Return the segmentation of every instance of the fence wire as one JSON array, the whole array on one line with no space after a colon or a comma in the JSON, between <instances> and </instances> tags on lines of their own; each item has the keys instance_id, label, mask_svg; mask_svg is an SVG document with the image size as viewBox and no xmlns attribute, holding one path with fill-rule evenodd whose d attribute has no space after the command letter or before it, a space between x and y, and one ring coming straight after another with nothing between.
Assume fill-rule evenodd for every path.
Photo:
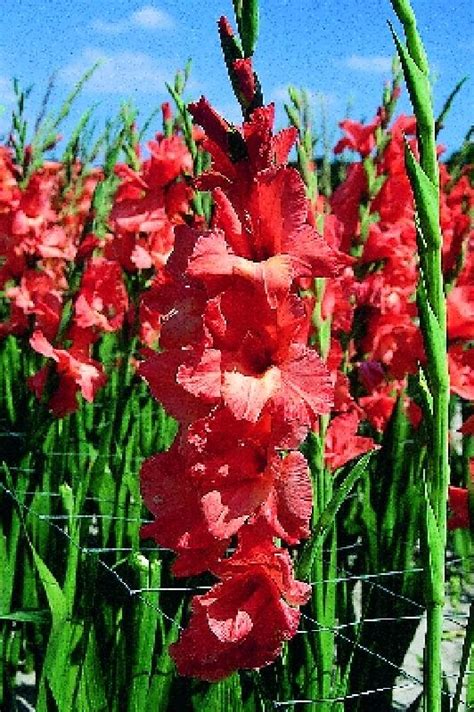
<instances>
[{"instance_id":1,"label":"fence wire","mask_svg":"<svg viewBox=\"0 0 474 712\"><path fill-rule=\"evenodd\" d=\"M364 625L388 622L423 621L425 608L422 604L380 583L379 578L384 581L409 574L420 575L424 572L422 567L356 575L339 567L339 576L309 582L314 587L324 583L347 583L367 585L418 609L419 613L404 616L365 618L361 615L360 619L330 627L322 625L314 618L303 611L300 618L314 627L297 630L297 635L306 636L316 632L332 632L337 638L387 666L396 670L402 681L391 687L379 687L331 698L302 698L270 701L276 711L295 705L306 705L328 703L342 703L359 697L364 698L391 690L405 692L412 691L419 695L423 688L423 679L401 667L389 659L365 646L356 639L345 635L342 631L353 628L360 628ZM95 547L79 545L60 523L65 521L69 526L72 520L91 519L91 525L101 520L120 521L141 524L150 522L147 518L132 518L115 514L103 515L97 513L53 515L40 512L20 500L15 491L0 483L0 490L13 499L20 510L57 531L85 557L92 556L105 572L117 582L131 599L137 597L145 605L181 630L182 626L157 603L150 600L149 594L171 593L192 594L201 593L210 589L210 585L181 585L137 588L129 585L116 569L117 563L110 565L100 557L101 554L120 553L124 555L170 552L166 547L143 545L138 548L128 547ZM461 634L465 632L468 615L462 612L446 611L444 619L457 627ZM52 499L61 497L60 492L28 490L21 493L26 496ZM459 564L474 561L474 554L463 557L452 557L446 561L446 569L454 568ZM86 496L85 501L100 502L113 505L116 509L121 507L115 499ZM356 551L363 545L359 542L340 547L338 551ZM61 452L47 454L61 456L83 454L73 451ZM18 468L12 467L8 469L35 472L37 468ZM457 673L448 673L445 677L456 679ZM452 700L455 695L451 692L442 692ZM460 699L461 704L466 705L466 700ZM466 676L474 673L467 671Z\"/></svg>"}]
</instances>

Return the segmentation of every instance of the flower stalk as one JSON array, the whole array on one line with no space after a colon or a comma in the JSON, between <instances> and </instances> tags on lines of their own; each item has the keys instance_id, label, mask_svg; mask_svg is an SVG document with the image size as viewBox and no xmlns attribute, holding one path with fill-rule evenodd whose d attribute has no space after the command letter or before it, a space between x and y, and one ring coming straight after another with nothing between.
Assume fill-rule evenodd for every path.
<instances>
[{"instance_id":1,"label":"flower stalk","mask_svg":"<svg viewBox=\"0 0 474 712\"><path fill-rule=\"evenodd\" d=\"M424 546L425 586L427 610L427 630L425 654L425 692L424 709L433 712L440 712L442 705L442 680L441 643L443 619L446 535L446 507L449 477L448 440L449 414L449 382L446 327L446 304L442 266L442 239L439 221L440 194L436 144L436 128L431 97L428 62L409 0L392 0L392 5L404 29L407 44L402 43L391 27L417 121L419 161L413 154L409 147L405 145L405 161L414 196L419 265L419 279L417 289L417 301L427 360L427 380L433 409L425 414L429 442L425 494L425 527Z\"/></svg>"}]
</instances>

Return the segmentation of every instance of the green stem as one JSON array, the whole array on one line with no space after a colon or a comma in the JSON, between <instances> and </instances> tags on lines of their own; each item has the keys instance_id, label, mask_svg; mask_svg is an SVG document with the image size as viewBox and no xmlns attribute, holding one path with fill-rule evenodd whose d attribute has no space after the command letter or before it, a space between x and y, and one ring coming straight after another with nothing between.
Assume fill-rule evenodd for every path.
<instances>
[{"instance_id":1,"label":"green stem","mask_svg":"<svg viewBox=\"0 0 474 712\"><path fill-rule=\"evenodd\" d=\"M427 629L425 659L425 709L429 712L442 712L442 673L441 650L445 576L444 572L446 541L446 508L449 474L448 430L449 426L449 377L447 360L446 305L441 251L442 243L439 221L439 180L435 134L435 120L432 106L428 64L424 48L416 26L416 20L409 0L391 0L394 9L404 29L407 44L403 45L392 30L417 122L417 135L420 160L416 160L408 146L405 154L407 170L415 198L417 241L420 260L420 274L417 296L420 313L420 321L427 359L428 384L433 406L432 419L427 412L428 432L427 485L425 498L426 524L424 555L426 600L427 604Z\"/></svg>"}]
</instances>

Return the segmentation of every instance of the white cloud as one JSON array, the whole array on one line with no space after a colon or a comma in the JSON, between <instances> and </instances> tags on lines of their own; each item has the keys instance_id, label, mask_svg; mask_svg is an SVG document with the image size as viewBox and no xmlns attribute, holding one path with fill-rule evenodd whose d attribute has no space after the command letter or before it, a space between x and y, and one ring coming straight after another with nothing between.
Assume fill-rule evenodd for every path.
<instances>
[{"instance_id":1,"label":"white cloud","mask_svg":"<svg viewBox=\"0 0 474 712\"><path fill-rule=\"evenodd\" d=\"M116 35L126 31L128 25L128 21L122 21L110 22L99 19L95 19L91 24L91 29L101 34Z\"/></svg>"},{"instance_id":2,"label":"white cloud","mask_svg":"<svg viewBox=\"0 0 474 712\"><path fill-rule=\"evenodd\" d=\"M98 18L91 23L91 29L99 33L109 35L116 35L123 34L137 28L148 30L169 29L173 27L174 23L173 18L166 12L150 5L145 5L124 18L114 21L109 21Z\"/></svg>"},{"instance_id":3,"label":"white cloud","mask_svg":"<svg viewBox=\"0 0 474 712\"><path fill-rule=\"evenodd\" d=\"M84 72L97 62L101 63L91 78L86 84L85 89L94 93L128 95L132 93L165 93L165 82L173 75L172 71L159 65L153 57L145 53L128 51L109 53L93 48L86 48L78 58L59 71L59 78L69 84L75 84L83 76Z\"/></svg>"},{"instance_id":4,"label":"white cloud","mask_svg":"<svg viewBox=\"0 0 474 712\"><path fill-rule=\"evenodd\" d=\"M165 29L173 27L173 21L170 15L164 11L149 5L146 5L133 13L130 19L133 24L148 29Z\"/></svg>"},{"instance_id":5,"label":"white cloud","mask_svg":"<svg viewBox=\"0 0 474 712\"><path fill-rule=\"evenodd\" d=\"M391 72L392 62L392 58L384 56L374 56L352 55L345 59L343 65L350 69L370 73L385 74Z\"/></svg>"}]
</instances>

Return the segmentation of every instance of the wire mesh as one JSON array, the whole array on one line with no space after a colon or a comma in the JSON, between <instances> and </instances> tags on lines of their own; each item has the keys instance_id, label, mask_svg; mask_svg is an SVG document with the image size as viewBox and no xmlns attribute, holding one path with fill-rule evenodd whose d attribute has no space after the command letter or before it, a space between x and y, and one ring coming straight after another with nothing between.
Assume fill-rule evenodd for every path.
<instances>
[{"instance_id":1,"label":"wire mesh","mask_svg":"<svg viewBox=\"0 0 474 712\"><path fill-rule=\"evenodd\" d=\"M403 665L398 665L385 656L365 646L354 636L349 637L345 632L365 626L391 622L401 625L404 621L417 622L419 628L425 617L423 605L390 588L389 582L397 577L409 575L419 576L424 572L420 566L406 570L401 569L362 574L340 569L337 578L326 578L310 582L313 587L326 583L350 583L359 586L369 586L392 598L400 600L417 610L412 615L365 618L362 610L357 620L337 624L330 627L322 625L304 610L300 619L313 627L302 627L297 634L304 637L322 631L332 632L338 640L343 641L368 657L376 658L379 663L396 670L397 682L393 688L378 687L328 699L315 697L271 701L274 708L279 710L294 706L306 706L327 703L344 703L358 697L369 698L390 689L394 692L394 705L404 704L399 700L404 700L407 705L423 690L423 681L420 670L417 674L407 668L409 664L407 655ZM71 521L71 514L45 514L19 499L15 491L0 483L0 489L13 500L25 515L32 516L55 531L71 545L78 548L82 557L93 556L98 565L122 588L130 600L135 597L169 622L176 624L172 616L158 604L158 595L162 593L171 594L196 594L209 590L210 585L185 585L138 587L131 585L117 570L117 562L110 564L105 559L106 555L115 554L126 558L134 554L169 553L169 549L142 544L137 549L132 546L114 547L89 546L75 541L68 532ZM148 523L149 519L128 517L119 513L109 514L86 513L72 515L72 519L89 520L93 526L102 520L129 522L140 524ZM444 620L464 633L468 613L446 609ZM52 500L60 497L60 493L52 491L25 490L24 495ZM467 558L452 557L446 564L448 568L454 568ZM340 551L355 551L361 546L360 541L340 547ZM74 451L64 452L47 453L54 456L75 456L80 453ZM458 677L455 671L447 672L446 678L454 683ZM114 505L117 512L117 500L104 498L102 502ZM102 498L86 496L85 501L98 503ZM452 700L453 694L452 688L445 695ZM461 648L461 636L456 647ZM411 646L409 653L416 655ZM472 562L473 557L469 555L468 560Z\"/></svg>"}]
</instances>

